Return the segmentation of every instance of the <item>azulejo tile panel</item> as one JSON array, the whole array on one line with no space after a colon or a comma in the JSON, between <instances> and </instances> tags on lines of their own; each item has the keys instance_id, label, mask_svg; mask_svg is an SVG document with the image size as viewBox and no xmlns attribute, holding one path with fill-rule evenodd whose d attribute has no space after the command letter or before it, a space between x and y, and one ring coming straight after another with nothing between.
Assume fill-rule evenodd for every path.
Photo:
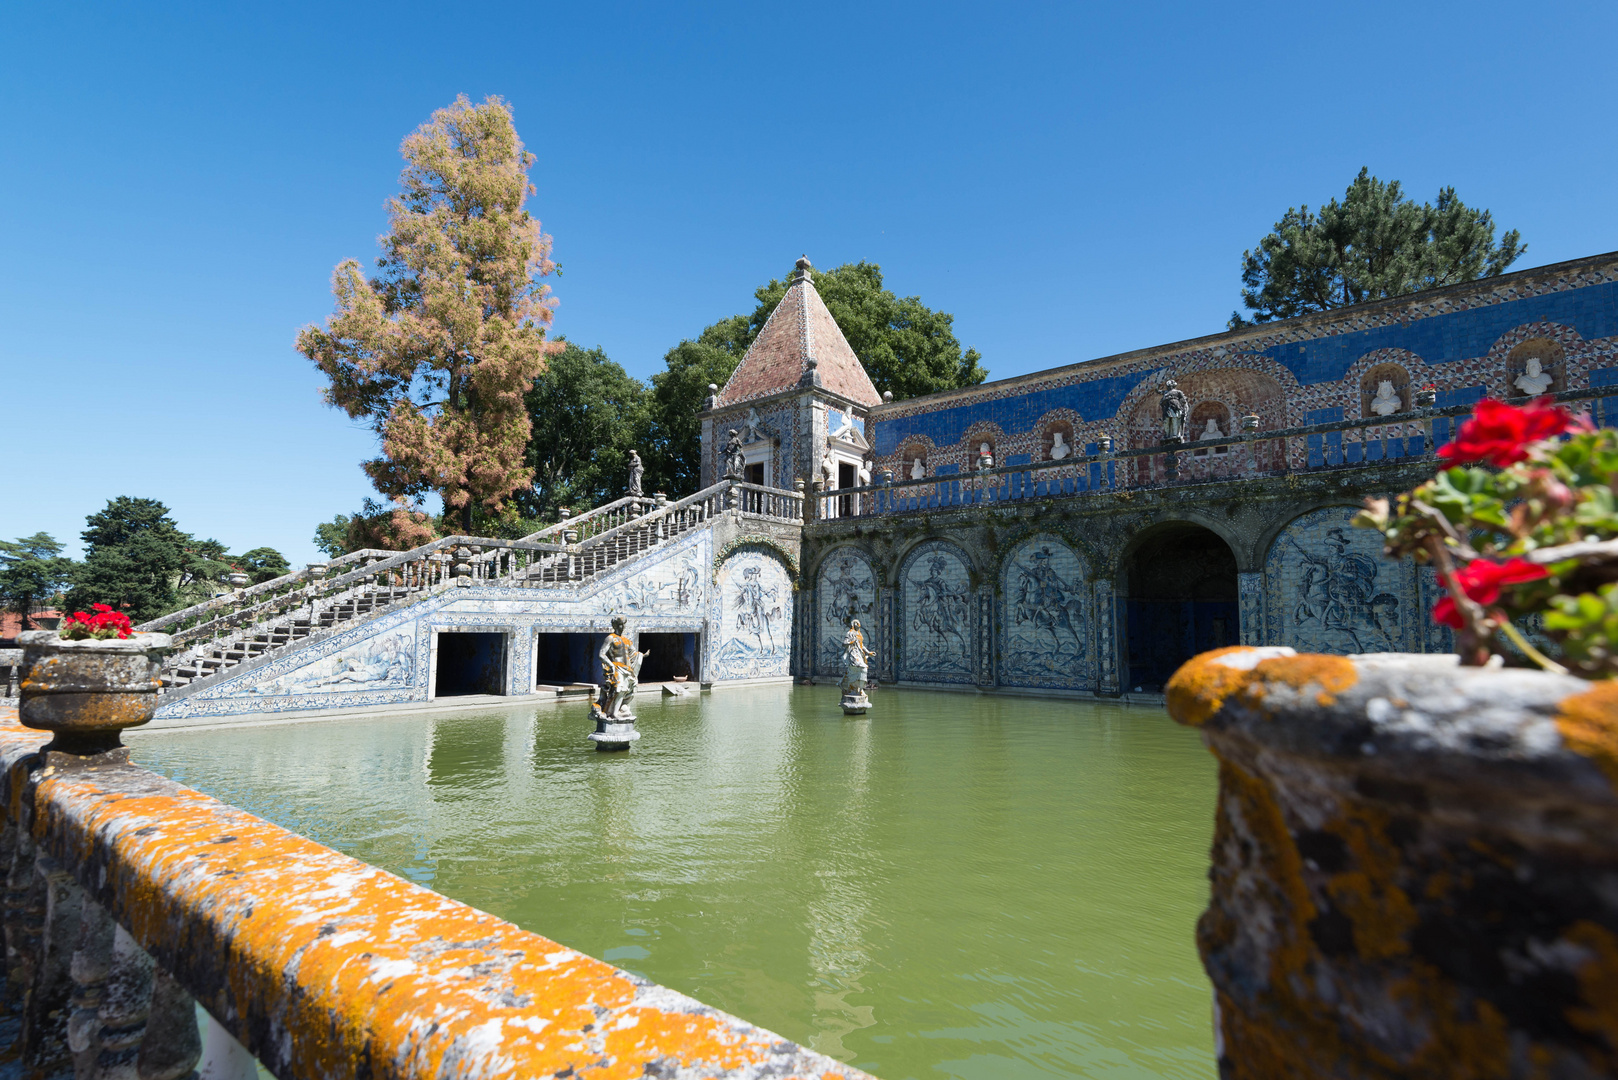
<instances>
[{"instance_id":1,"label":"azulejo tile panel","mask_svg":"<svg viewBox=\"0 0 1618 1080\"><path fill-rule=\"evenodd\" d=\"M1311 511L1291 521L1272 542L1265 564L1265 643L1289 645L1301 651L1342 654L1393 651L1427 651L1427 619L1414 565L1384 558L1378 533L1351 525L1356 507L1333 506Z\"/></svg>"},{"instance_id":2,"label":"azulejo tile panel","mask_svg":"<svg viewBox=\"0 0 1618 1080\"><path fill-rule=\"evenodd\" d=\"M969 565L963 551L948 541L931 540L918 545L902 560L899 576L901 595L899 618L899 676L901 680L949 683L972 683L976 667Z\"/></svg>"},{"instance_id":3,"label":"azulejo tile panel","mask_svg":"<svg viewBox=\"0 0 1618 1080\"><path fill-rule=\"evenodd\" d=\"M815 674L835 677L843 673L841 660L844 635L851 619L859 619L867 634L868 643L874 641L876 602L876 580L869 558L857 548L845 547L832 552L824 559L817 574L816 592L818 617L814 632L817 643L815 654Z\"/></svg>"},{"instance_id":4,"label":"azulejo tile panel","mask_svg":"<svg viewBox=\"0 0 1618 1080\"><path fill-rule=\"evenodd\" d=\"M764 547L748 545L733 552L719 568L716 577L717 620L716 646L711 659L710 678L716 681L786 677L790 675L791 641L794 597L790 575L780 559Z\"/></svg>"},{"instance_id":5,"label":"azulejo tile panel","mask_svg":"<svg viewBox=\"0 0 1618 1080\"><path fill-rule=\"evenodd\" d=\"M1058 537L1040 534L1024 541L1012 550L1002 565L999 678L1004 685L1066 689L1094 689L1095 675L1091 643L1092 607L1086 562Z\"/></svg>"}]
</instances>

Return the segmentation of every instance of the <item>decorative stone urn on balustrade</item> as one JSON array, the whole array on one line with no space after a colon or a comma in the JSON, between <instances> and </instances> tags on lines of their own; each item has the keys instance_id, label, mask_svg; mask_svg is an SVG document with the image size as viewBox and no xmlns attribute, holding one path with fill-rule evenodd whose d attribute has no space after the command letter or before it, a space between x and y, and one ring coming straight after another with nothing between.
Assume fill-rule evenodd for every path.
<instances>
[{"instance_id":1,"label":"decorative stone urn on balustrade","mask_svg":"<svg viewBox=\"0 0 1618 1080\"><path fill-rule=\"evenodd\" d=\"M19 720L27 727L54 732L56 737L45 749L83 755L100 753L120 747L120 731L147 723L154 716L160 687L159 666L172 643L168 634L139 633L125 639L62 640L56 631L33 630L17 636L23 651L23 672L20 688Z\"/></svg>"},{"instance_id":2,"label":"decorative stone urn on balustrade","mask_svg":"<svg viewBox=\"0 0 1618 1080\"><path fill-rule=\"evenodd\" d=\"M1220 765L1209 906L1198 926L1198 944L1215 992L1216 1041L1224 1080L1288 1077L1372 1078L1597 1077L1618 1075L1618 684L1519 669L1460 667L1455 656L1379 654L1348 657L1294 654L1292 649L1239 647L1205 653L1182 666L1166 687L1169 711L1179 723L1199 728Z\"/></svg>"}]
</instances>

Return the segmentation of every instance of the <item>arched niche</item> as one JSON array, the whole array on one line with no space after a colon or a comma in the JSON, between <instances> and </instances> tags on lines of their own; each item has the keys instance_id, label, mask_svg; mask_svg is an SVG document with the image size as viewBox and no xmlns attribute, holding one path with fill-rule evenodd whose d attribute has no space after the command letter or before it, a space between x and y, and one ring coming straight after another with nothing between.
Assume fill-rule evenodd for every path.
<instances>
[{"instance_id":1,"label":"arched niche","mask_svg":"<svg viewBox=\"0 0 1618 1080\"><path fill-rule=\"evenodd\" d=\"M1040 460L1059 460L1070 458L1080 452L1075 443L1075 430L1072 422L1064 418L1048 420L1042 426L1040 434L1041 442ZM1065 451L1058 457L1056 453L1058 438Z\"/></svg>"},{"instance_id":2,"label":"arched niche","mask_svg":"<svg viewBox=\"0 0 1618 1080\"><path fill-rule=\"evenodd\" d=\"M1264 565L1266 626L1263 641L1309 652L1341 654L1423 650L1422 634L1427 618L1413 566L1383 557L1380 534L1351 525L1358 509L1347 506L1330 506L1304 513L1282 528L1270 545Z\"/></svg>"},{"instance_id":3,"label":"arched niche","mask_svg":"<svg viewBox=\"0 0 1618 1080\"><path fill-rule=\"evenodd\" d=\"M1288 427L1285 397L1280 383L1264 372L1248 368L1232 367L1173 374L1179 387L1193 406L1193 424L1196 407L1206 403L1220 403L1227 411L1227 417L1238 418L1251 414L1259 416L1259 431ZM1126 446L1137 449L1155 448L1162 444L1160 393L1161 381L1168 375L1161 377L1151 391L1142 395L1128 414ZM1262 440L1252 445L1258 469L1272 468L1280 463L1281 451L1277 443ZM1161 459L1154 456L1132 459L1138 483L1148 483L1161 478ZM1241 455L1228 455L1223 459L1206 458L1209 475L1218 475L1233 469ZM1194 442L1197 431L1188 429L1187 436Z\"/></svg>"},{"instance_id":4,"label":"arched niche","mask_svg":"<svg viewBox=\"0 0 1618 1080\"><path fill-rule=\"evenodd\" d=\"M913 439L904 444L899 465L896 471L895 479L900 481L919 478L914 475L918 462L922 476L931 475L930 460L931 443Z\"/></svg>"},{"instance_id":5,"label":"arched niche","mask_svg":"<svg viewBox=\"0 0 1618 1080\"><path fill-rule=\"evenodd\" d=\"M1508 397L1535 396L1545 393L1556 393L1566 389L1566 363L1565 350L1560 343L1545 337L1528 338L1515 346L1507 356L1506 393ZM1535 377L1533 370L1537 365L1540 375Z\"/></svg>"},{"instance_id":6,"label":"arched niche","mask_svg":"<svg viewBox=\"0 0 1618 1080\"><path fill-rule=\"evenodd\" d=\"M1412 408L1412 381L1408 370L1400 364L1387 362L1377 364L1367 369L1360 379L1360 393L1361 417L1367 419L1380 415L1391 415L1408 411ZM1386 391L1390 391L1398 406L1392 413L1378 411L1378 401L1385 400ZM1383 383L1389 386L1384 390Z\"/></svg>"},{"instance_id":7,"label":"arched niche","mask_svg":"<svg viewBox=\"0 0 1618 1080\"><path fill-rule=\"evenodd\" d=\"M858 548L846 546L831 550L823 559L816 573L817 620L815 630L815 672L819 675L841 675L843 671L841 659L844 635L851 621L857 619L862 623L868 647L875 642L876 576L868 556Z\"/></svg>"},{"instance_id":8,"label":"arched niche","mask_svg":"<svg viewBox=\"0 0 1618 1080\"><path fill-rule=\"evenodd\" d=\"M1229 407L1225 403L1214 400L1205 400L1193 406L1189 419L1187 439L1193 444L1209 435L1208 429L1209 421L1213 422L1220 436L1232 435L1233 423ZM1194 456L1202 457L1223 455L1229 452L1229 444L1212 447L1202 447L1194 450Z\"/></svg>"},{"instance_id":9,"label":"arched niche","mask_svg":"<svg viewBox=\"0 0 1618 1080\"><path fill-rule=\"evenodd\" d=\"M971 614L974 599L969 559L958 546L943 540L927 540L916 546L902 560L898 576L899 594L897 637L899 679L908 681L946 683L972 683L976 660Z\"/></svg>"},{"instance_id":10,"label":"arched niche","mask_svg":"<svg viewBox=\"0 0 1618 1080\"><path fill-rule=\"evenodd\" d=\"M1093 646L1091 640L1091 591L1087 561L1060 538L1049 534L1036 534L1013 547L1002 564L999 669L1000 683L1012 686L1086 689L1094 686Z\"/></svg>"},{"instance_id":11,"label":"arched niche","mask_svg":"<svg viewBox=\"0 0 1618 1080\"><path fill-rule=\"evenodd\" d=\"M1126 688L1159 691L1184 661L1204 651L1240 642L1237 560L1229 544L1213 530L1191 522L1177 521L1158 524L1134 538L1121 565L1118 586L1122 598Z\"/></svg>"},{"instance_id":12,"label":"arched niche","mask_svg":"<svg viewBox=\"0 0 1618 1080\"><path fill-rule=\"evenodd\" d=\"M709 670L714 681L789 677L794 596L791 570L772 549L762 544L746 544L733 551L721 562L715 576L719 614Z\"/></svg>"}]
</instances>

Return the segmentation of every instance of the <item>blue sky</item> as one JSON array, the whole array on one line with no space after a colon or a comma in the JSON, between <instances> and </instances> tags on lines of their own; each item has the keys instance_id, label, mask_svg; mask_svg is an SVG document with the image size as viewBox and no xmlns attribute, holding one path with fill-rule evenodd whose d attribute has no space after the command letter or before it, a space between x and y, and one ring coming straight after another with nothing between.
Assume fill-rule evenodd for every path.
<instances>
[{"instance_id":1,"label":"blue sky","mask_svg":"<svg viewBox=\"0 0 1618 1080\"><path fill-rule=\"evenodd\" d=\"M752 290L806 252L821 268L864 258L881 263L890 287L955 314L957 332L998 378L1220 330L1239 300L1238 259L1289 206L1338 196L1363 164L1424 200L1448 183L1530 244L1520 268L1618 249L1612 190L1618 164L1611 110L1618 8L1600 4L953 5L931 4L545 5L7 5L0 13L0 86L9 109L0 151L0 396L11 490L0 504L0 537L48 531L77 548L84 517L118 494L161 498L183 528L242 550L267 543L299 563L314 559L313 525L358 507L370 488L357 463L374 452L371 434L320 402L317 372L292 349L296 328L330 314L329 273L342 257L374 258L405 135L458 93L505 96L538 163L531 206L555 240L559 331L649 377L669 347L720 317L752 309Z\"/></svg>"}]
</instances>

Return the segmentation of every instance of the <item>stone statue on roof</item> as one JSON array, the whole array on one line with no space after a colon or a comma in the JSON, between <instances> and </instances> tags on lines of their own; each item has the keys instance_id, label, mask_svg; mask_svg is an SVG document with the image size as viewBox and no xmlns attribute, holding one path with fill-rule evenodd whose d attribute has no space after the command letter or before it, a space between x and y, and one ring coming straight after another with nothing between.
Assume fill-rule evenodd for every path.
<instances>
[{"instance_id":1,"label":"stone statue on roof","mask_svg":"<svg viewBox=\"0 0 1618 1080\"><path fill-rule=\"evenodd\" d=\"M1186 395L1178 389L1176 380L1167 379L1160 394L1160 405L1164 442L1176 443L1185 441L1185 427L1189 404Z\"/></svg>"}]
</instances>

